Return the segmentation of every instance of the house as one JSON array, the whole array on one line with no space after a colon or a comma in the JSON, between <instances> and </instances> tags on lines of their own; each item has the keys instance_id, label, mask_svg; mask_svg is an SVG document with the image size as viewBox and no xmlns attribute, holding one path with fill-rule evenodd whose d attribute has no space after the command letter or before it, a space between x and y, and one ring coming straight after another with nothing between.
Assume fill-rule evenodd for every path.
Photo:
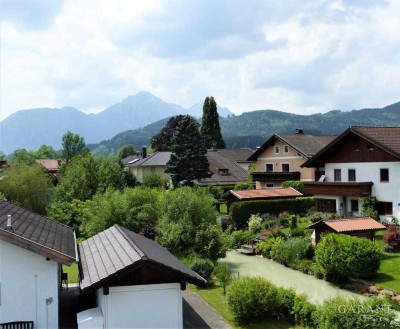
<instances>
[{"instance_id":1,"label":"house","mask_svg":"<svg viewBox=\"0 0 400 329\"><path fill-rule=\"evenodd\" d=\"M36 159L35 162L43 166L49 174L51 174L55 176L57 175L59 168L61 164L62 160L58 159Z\"/></svg>"},{"instance_id":2,"label":"house","mask_svg":"<svg viewBox=\"0 0 400 329\"><path fill-rule=\"evenodd\" d=\"M78 314L78 322L96 318L97 323L103 323L105 329L112 328L183 328L182 307L182 295L181 291L185 289L187 281L196 285L204 285L207 281L190 269L164 248L157 243L115 224L114 226L98 234L79 244L80 262L80 286L82 293L94 293L96 297L96 309L86 310L84 314Z\"/></svg>"},{"instance_id":3,"label":"house","mask_svg":"<svg viewBox=\"0 0 400 329\"><path fill-rule=\"evenodd\" d=\"M169 179L169 174L165 173L166 165L170 158L172 152L155 152L149 155L144 151L141 158L134 158L128 162L124 167L129 170L136 176L137 181L141 183L145 177L151 174L156 174L167 180Z\"/></svg>"},{"instance_id":4,"label":"house","mask_svg":"<svg viewBox=\"0 0 400 329\"><path fill-rule=\"evenodd\" d=\"M322 234L327 233L338 233L367 238L371 240L374 240L375 233L380 230L386 230L385 226L373 219L369 217L362 218L347 218L331 220L319 221L307 227L307 229L314 229L313 237L312 239L314 244L317 244L320 240Z\"/></svg>"},{"instance_id":5,"label":"house","mask_svg":"<svg viewBox=\"0 0 400 329\"><path fill-rule=\"evenodd\" d=\"M6 201L0 200L0 323L33 321L34 328L58 328L59 302L59 296L61 280L61 264L70 265L77 260L75 235L72 228L30 211Z\"/></svg>"},{"instance_id":6,"label":"house","mask_svg":"<svg viewBox=\"0 0 400 329\"><path fill-rule=\"evenodd\" d=\"M313 181L318 180L323 173L323 168L316 170L313 168L303 168L300 166L335 138L335 136L317 136L304 134L303 129L297 129L295 134L280 135L276 134L272 136L247 159L255 162L255 172L253 172L253 179L256 183L256 189L268 187L280 187L284 181L294 180L309 181Z\"/></svg>"},{"instance_id":7,"label":"house","mask_svg":"<svg viewBox=\"0 0 400 329\"><path fill-rule=\"evenodd\" d=\"M241 201L262 200L268 200L281 199L294 198L304 195L291 187L289 188L275 188L248 190L231 190L225 193L223 197L226 201L228 210L229 210L230 206L233 202Z\"/></svg>"},{"instance_id":8,"label":"house","mask_svg":"<svg viewBox=\"0 0 400 329\"><path fill-rule=\"evenodd\" d=\"M252 153L251 149L230 150L220 149L209 149L207 152L207 158L209 162L209 166L211 175L210 177L198 180L195 182L200 186L206 186L210 185L219 186L227 188L233 188L234 185L241 183L248 183L248 172L245 168L249 166L250 161L247 161L248 156Z\"/></svg>"},{"instance_id":9,"label":"house","mask_svg":"<svg viewBox=\"0 0 400 329\"><path fill-rule=\"evenodd\" d=\"M399 192L400 180L400 127L381 127L351 126L302 165L306 168L325 168L325 177L318 182L305 182L305 193L315 195L316 210L326 212L335 212L357 216L361 215L361 198L372 196L378 199L378 212L382 220L391 218L400 219L400 196Z\"/></svg>"}]
</instances>

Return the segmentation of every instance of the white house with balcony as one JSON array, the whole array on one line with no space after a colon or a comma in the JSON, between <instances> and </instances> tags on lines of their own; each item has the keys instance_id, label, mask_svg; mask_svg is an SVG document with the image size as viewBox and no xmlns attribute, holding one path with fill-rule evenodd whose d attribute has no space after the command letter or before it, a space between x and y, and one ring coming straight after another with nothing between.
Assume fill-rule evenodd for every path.
<instances>
[{"instance_id":1,"label":"white house with balcony","mask_svg":"<svg viewBox=\"0 0 400 329\"><path fill-rule=\"evenodd\" d=\"M357 216L361 215L361 198L371 196L376 197L378 202L378 212L382 220L400 219L400 127L379 127L351 126L344 132L302 165L308 168L325 168L325 175L317 182L305 182L305 194L315 194L317 210L325 212L335 212Z\"/></svg>"}]
</instances>

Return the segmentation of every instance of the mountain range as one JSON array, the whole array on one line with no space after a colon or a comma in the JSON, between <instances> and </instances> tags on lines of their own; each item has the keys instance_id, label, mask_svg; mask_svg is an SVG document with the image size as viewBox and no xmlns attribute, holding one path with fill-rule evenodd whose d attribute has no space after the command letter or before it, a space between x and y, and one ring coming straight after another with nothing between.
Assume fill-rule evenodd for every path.
<instances>
[{"instance_id":1,"label":"mountain range","mask_svg":"<svg viewBox=\"0 0 400 329\"><path fill-rule=\"evenodd\" d=\"M197 118L202 116L202 104L196 104L189 108L185 108L179 105L167 103L148 92L141 92L135 95L127 97L121 102L111 106L97 114L86 114L72 107L64 107L60 109L51 109L47 108L24 110L14 113L0 123L0 150L8 154L19 148L24 148L30 150L36 150L43 144L51 145L56 149L61 149L61 138L68 130L81 135L94 153L100 155L114 154L118 148L125 144L133 144L138 150L143 145L150 145L151 137L158 133L165 124L169 117L180 114L189 114ZM248 147L255 148L260 145L268 138L275 133L293 133L296 128L303 128L306 134L325 135L338 135L351 125L394 126L400 126L400 102L381 108L368 108L359 110L345 111L335 110L322 114L300 115L274 110L262 110L244 113L240 115L234 115L226 108L218 107L221 129L228 148Z\"/></svg>"},{"instance_id":2,"label":"mountain range","mask_svg":"<svg viewBox=\"0 0 400 329\"><path fill-rule=\"evenodd\" d=\"M189 114L197 118L202 116L202 104L195 104L189 108L185 108L179 105L167 103L148 92L143 91L135 95L129 96L121 102L111 106L97 114L86 114L72 107L64 107L59 109L43 108L23 110L14 113L0 123L0 150L8 154L19 148L24 148L30 150L36 150L43 144L51 145L56 149L60 149L62 136L68 131L78 134L85 138L86 143L97 143L102 140L111 138L121 132L142 127L159 120L180 114ZM218 110L221 116L226 116L232 114L227 108L219 107Z\"/></svg>"}]
</instances>

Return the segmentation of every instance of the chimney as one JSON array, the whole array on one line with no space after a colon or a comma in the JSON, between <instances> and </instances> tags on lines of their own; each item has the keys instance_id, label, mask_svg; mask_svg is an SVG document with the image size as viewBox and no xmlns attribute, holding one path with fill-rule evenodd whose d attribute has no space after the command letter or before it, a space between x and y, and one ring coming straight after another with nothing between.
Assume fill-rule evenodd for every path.
<instances>
[{"instance_id":1,"label":"chimney","mask_svg":"<svg viewBox=\"0 0 400 329\"><path fill-rule=\"evenodd\" d=\"M6 227L7 229L12 230L12 224L11 215L7 215L7 227Z\"/></svg>"},{"instance_id":2,"label":"chimney","mask_svg":"<svg viewBox=\"0 0 400 329\"><path fill-rule=\"evenodd\" d=\"M143 146L142 149L142 157L143 159L147 157L147 150L146 146Z\"/></svg>"},{"instance_id":3,"label":"chimney","mask_svg":"<svg viewBox=\"0 0 400 329\"><path fill-rule=\"evenodd\" d=\"M295 134L304 134L304 129L302 128L296 128Z\"/></svg>"}]
</instances>

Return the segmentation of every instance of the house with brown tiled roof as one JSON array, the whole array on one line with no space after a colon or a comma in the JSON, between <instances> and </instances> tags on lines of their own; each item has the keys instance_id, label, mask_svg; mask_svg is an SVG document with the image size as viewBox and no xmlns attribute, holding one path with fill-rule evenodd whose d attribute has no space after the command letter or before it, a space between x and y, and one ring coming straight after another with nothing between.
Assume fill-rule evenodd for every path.
<instances>
[{"instance_id":1,"label":"house with brown tiled roof","mask_svg":"<svg viewBox=\"0 0 400 329\"><path fill-rule=\"evenodd\" d=\"M400 127L383 127L351 126L339 136L323 148L303 164L303 167L318 170L324 166L325 174L321 181L315 182L305 182L305 193L315 195L317 211L336 212L343 214L361 215L361 198L372 196L376 197L378 202L378 212L382 220L388 220L392 218L400 219L400 193L399 189L400 183Z\"/></svg>"},{"instance_id":2,"label":"house with brown tiled roof","mask_svg":"<svg viewBox=\"0 0 400 329\"><path fill-rule=\"evenodd\" d=\"M313 181L318 180L320 176L324 174L323 167L316 170L313 168L303 168L300 166L335 138L335 136L320 136L304 134L303 129L297 129L295 134L290 134L282 135L274 134L247 159L255 162L255 171L253 174L253 179L256 183L256 188L259 189L269 187L280 187L284 181L294 180L309 181Z\"/></svg>"},{"instance_id":3,"label":"house with brown tiled roof","mask_svg":"<svg viewBox=\"0 0 400 329\"><path fill-rule=\"evenodd\" d=\"M61 281L61 264L70 265L78 260L74 230L67 226L6 201L0 200L0 323L17 322L32 323L33 328L59 328L59 297Z\"/></svg>"}]
</instances>

